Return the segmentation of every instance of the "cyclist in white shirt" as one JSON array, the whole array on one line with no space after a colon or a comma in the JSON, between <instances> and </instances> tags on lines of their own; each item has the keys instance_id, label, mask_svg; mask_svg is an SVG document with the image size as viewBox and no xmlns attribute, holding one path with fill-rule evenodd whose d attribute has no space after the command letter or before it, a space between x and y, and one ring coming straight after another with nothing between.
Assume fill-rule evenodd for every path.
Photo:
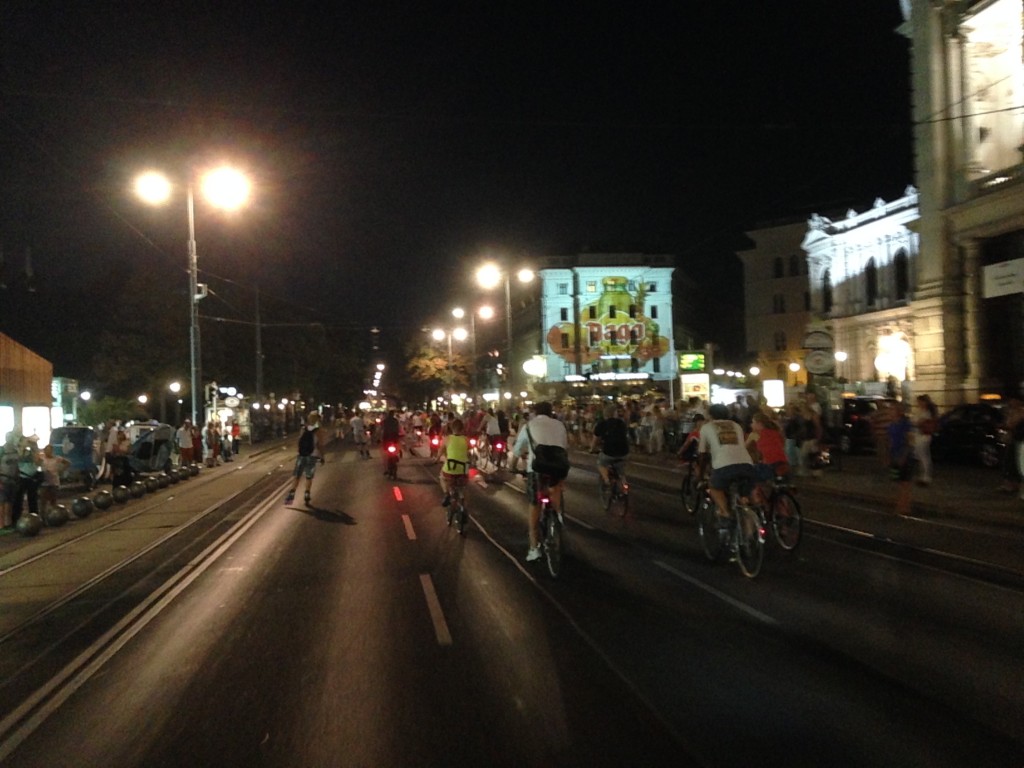
<instances>
[{"instance_id":1,"label":"cyclist in white shirt","mask_svg":"<svg viewBox=\"0 0 1024 768\"><path fill-rule=\"evenodd\" d=\"M746 448L743 430L739 424L729 419L729 410L725 405L715 404L709 408L710 420L701 428L698 446L698 454L710 453L711 466L708 492L718 508L718 514L723 517L730 517L726 492L730 483L737 480L748 481L752 484L756 479L756 469Z\"/></svg>"},{"instance_id":2,"label":"cyclist in white shirt","mask_svg":"<svg viewBox=\"0 0 1024 768\"><path fill-rule=\"evenodd\" d=\"M566 428L562 422L552 417L553 411L551 403L541 402L534 405L535 416L520 428L513 451L515 457L525 457L527 473L526 494L530 501L529 532L530 547L526 557L527 562L540 558L539 535L540 506L537 500L539 476L530 470L534 457L533 445L555 445L568 450L568 438ZM564 477L549 486L551 504L556 509L560 508L562 490Z\"/></svg>"}]
</instances>

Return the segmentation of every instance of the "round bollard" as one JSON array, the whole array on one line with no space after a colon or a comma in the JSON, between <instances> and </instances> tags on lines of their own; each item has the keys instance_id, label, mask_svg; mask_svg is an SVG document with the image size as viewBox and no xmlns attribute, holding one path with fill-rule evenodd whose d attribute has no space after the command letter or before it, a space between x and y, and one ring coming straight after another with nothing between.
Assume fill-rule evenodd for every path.
<instances>
[{"instance_id":1,"label":"round bollard","mask_svg":"<svg viewBox=\"0 0 1024 768\"><path fill-rule=\"evenodd\" d=\"M93 500L94 505L97 509L104 510L109 509L113 504L113 496L111 491L105 489L96 494Z\"/></svg>"},{"instance_id":2,"label":"round bollard","mask_svg":"<svg viewBox=\"0 0 1024 768\"><path fill-rule=\"evenodd\" d=\"M165 473L168 479L168 482L173 485L179 482L180 478L176 469L172 468Z\"/></svg>"},{"instance_id":3,"label":"round bollard","mask_svg":"<svg viewBox=\"0 0 1024 768\"><path fill-rule=\"evenodd\" d=\"M129 498L129 492L127 486L123 485L118 485L113 488L111 492L114 501L119 504L123 504L127 502Z\"/></svg>"},{"instance_id":4,"label":"round bollard","mask_svg":"<svg viewBox=\"0 0 1024 768\"><path fill-rule=\"evenodd\" d=\"M159 483L156 477L152 476L147 476L144 482L147 492L151 493L159 490Z\"/></svg>"},{"instance_id":5,"label":"round bollard","mask_svg":"<svg viewBox=\"0 0 1024 768\"><path fill-rule=\"evenodd\" d=\"M145 483L140 480L135 480L129 487L129 493L132 498L140 498L144 496L147 490Z\"/></svg>"},{"instance_id":6,"label":"round bollard","mask_svg":"<svg viewBox=\"0 0 1024 768\"><path fill-rule=\"evenodd\" d=\"M71 510L73 515L77 518L84 518L89 516L93 510L93 500L87 496L77 497L73 502Z\"/></svg>"},{"instance_id":7,"label":"round bollard","mask_svg":"<svg viewBox=\"0 0 1024 768\"><path fill-rule=\"evenodd\" d=\"M200 471L200 466L196 463L191 463L188 468L190 473L193 477L198 475Z\"/></svg>"},{"instance_id":8,"label":"round bollard","mask_svg":"<svg viewBox=\"0 0 1024 768\"><path fill-rule=\"evenodd\" d=\"M46 524L51 527L59 527L67 523L70 517L67 507L63 505L57 504L49 507L46 512L45 517Z\"/></svg>"},{"instance_id":9,"label":"round bollard","mask_svg":"<svg viewBox=\"0 0 1024 768\"><path fill-rule=\"evenodd\" d=\"M181 481L185 481L190 479L192 475L190 470L186 467L181 467L174 470Z\"/></svg>"},{"instance_id":10,"label":"round bollard","mask_svg":"<svg viewBox=\"0 0 1024 768\"><path fill-rule=\"evenodd\" d=\"M169 476L165 473L160 473L157 477L158 483L160 488L166 488L170 483Z\"/></svg>"},{"instance_id":11,"label":"round bollard","mask_svg":"<svg viewBox=\"0 0 1024 768\"><path fill-rule=\"evenodd\" d=\"M38 535L43 527L43 523L38 514L27 513L20 516L17 522L16 527L19 533L26 537L30 537Z\"/></svg>"}]
</instances>

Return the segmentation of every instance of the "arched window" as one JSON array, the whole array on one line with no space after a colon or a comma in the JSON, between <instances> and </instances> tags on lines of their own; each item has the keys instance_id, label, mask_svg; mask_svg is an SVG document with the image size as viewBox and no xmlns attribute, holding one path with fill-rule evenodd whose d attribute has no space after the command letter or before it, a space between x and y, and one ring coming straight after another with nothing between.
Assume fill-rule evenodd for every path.
<instances>
[{"instance_id":1,"label":"arched window","mask_svg":"<svg viewBox=\"0 0 1024 768\"><path fill-rule=\"evenodd\" d=\"M779 278L784 277L784 263L782 257L776 257L774 260L774 277Z\"/></svg>"},{"instance_id":2,"label":"arched window","mask_svg":"<svg viewBox=\"0 0 1024 768\"><path fill-rule=\"evenodd\" d=\"M865 270L866 296L866 303L868 307L876 305L878 295L878 272L875 259L873 257L868 260Z\"/></svg>"},{"instance_id":3,"label":"arched window","mask_svg":"<svg viewBox=\"0 0 1024 768\"><path fill-rule=\"evenodd\" d=\"M906 301L909 297L910 290L909 267L909 260L906 251L900 250L894 258L896 301Z\"/></svg>"},{"instance_id":4,"label":"arched window","mask_svg":"<svg viewBox=\"0 0 1024 768\"><path fill-rule=\"evenodd\" d=\"M794 254L789 257L789 276L800 276L800 257L796 254Z\"/></svg>"},{"instance_id":5,"label":"arched window","mask_svg":"<svg viewBox=\"0 0 1024 768\"><path fill-rule=\"evenodd\" d=\"M822 276L822 308L824 313L828 313L832 311L833 305L833 292L830 273L830 269L826 269Z\"/></svg>"}]
</instances>

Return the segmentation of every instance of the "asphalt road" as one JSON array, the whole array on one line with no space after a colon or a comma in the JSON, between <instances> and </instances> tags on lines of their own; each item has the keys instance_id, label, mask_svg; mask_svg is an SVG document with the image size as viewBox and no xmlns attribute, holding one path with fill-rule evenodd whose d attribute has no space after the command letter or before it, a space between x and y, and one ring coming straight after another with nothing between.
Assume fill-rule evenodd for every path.
<instances>
[{"instance_id":1,"label":"asphalt road","mask_svg":"<svg viewBox=\"0 0 1024 768\"><path fill-rule=\"evenodd\" d=\"M9 630L0 647L0 760L3 765L233 766L642 765L1021 766L1024 728L1024 578L952 552L969 537L947 526L930 532L929 547L915 548L864 536L853 523L872 513L816 497L803 499L811 524L795 557L772 551L760 579L746 580L731 566L706 562L692 524L662 478L634 478L631 503L637 517L622 519L597 510L594 475L587 466L573 470L567 502L571 556L564 578L552 581L538 564L525 564L525 503L519 480L481 477L468 491L472 523L464 538L445 526L433 466L418 458L403 459L397 484L384 479L377 460L363 461L348 447L336 447L318 473L311 506L283 504L287 459L276 453L249 460L231 479L211 481L179 512L147 515L131 536L127 522L89 537L112 559L91 555L92 583L37 620ZM49 582L69 583L77 560L66 555L0 574L0 606L14 599L4 580L16 577L42 601ZM116 557L181 527L190 525L124 566Z\"/></svg>"}]
</instances>

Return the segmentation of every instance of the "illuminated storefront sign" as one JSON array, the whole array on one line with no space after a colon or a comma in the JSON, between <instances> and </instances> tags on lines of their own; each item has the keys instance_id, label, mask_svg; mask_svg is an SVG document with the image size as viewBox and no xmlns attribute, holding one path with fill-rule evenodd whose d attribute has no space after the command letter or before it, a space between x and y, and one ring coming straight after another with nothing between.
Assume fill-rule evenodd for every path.
<instances>
[{"instance_id":1,"label":"illuminated storefront sign","mask_svg":"<svg viewBox=\"0 0 1024 768\"><path fill-rule=\"evenodd\" d=\"M679 354L679 370L691 372L698 371L704 371L706 367L706 357L704 352L683 352Z\"/></svg>"}]
</instances>

